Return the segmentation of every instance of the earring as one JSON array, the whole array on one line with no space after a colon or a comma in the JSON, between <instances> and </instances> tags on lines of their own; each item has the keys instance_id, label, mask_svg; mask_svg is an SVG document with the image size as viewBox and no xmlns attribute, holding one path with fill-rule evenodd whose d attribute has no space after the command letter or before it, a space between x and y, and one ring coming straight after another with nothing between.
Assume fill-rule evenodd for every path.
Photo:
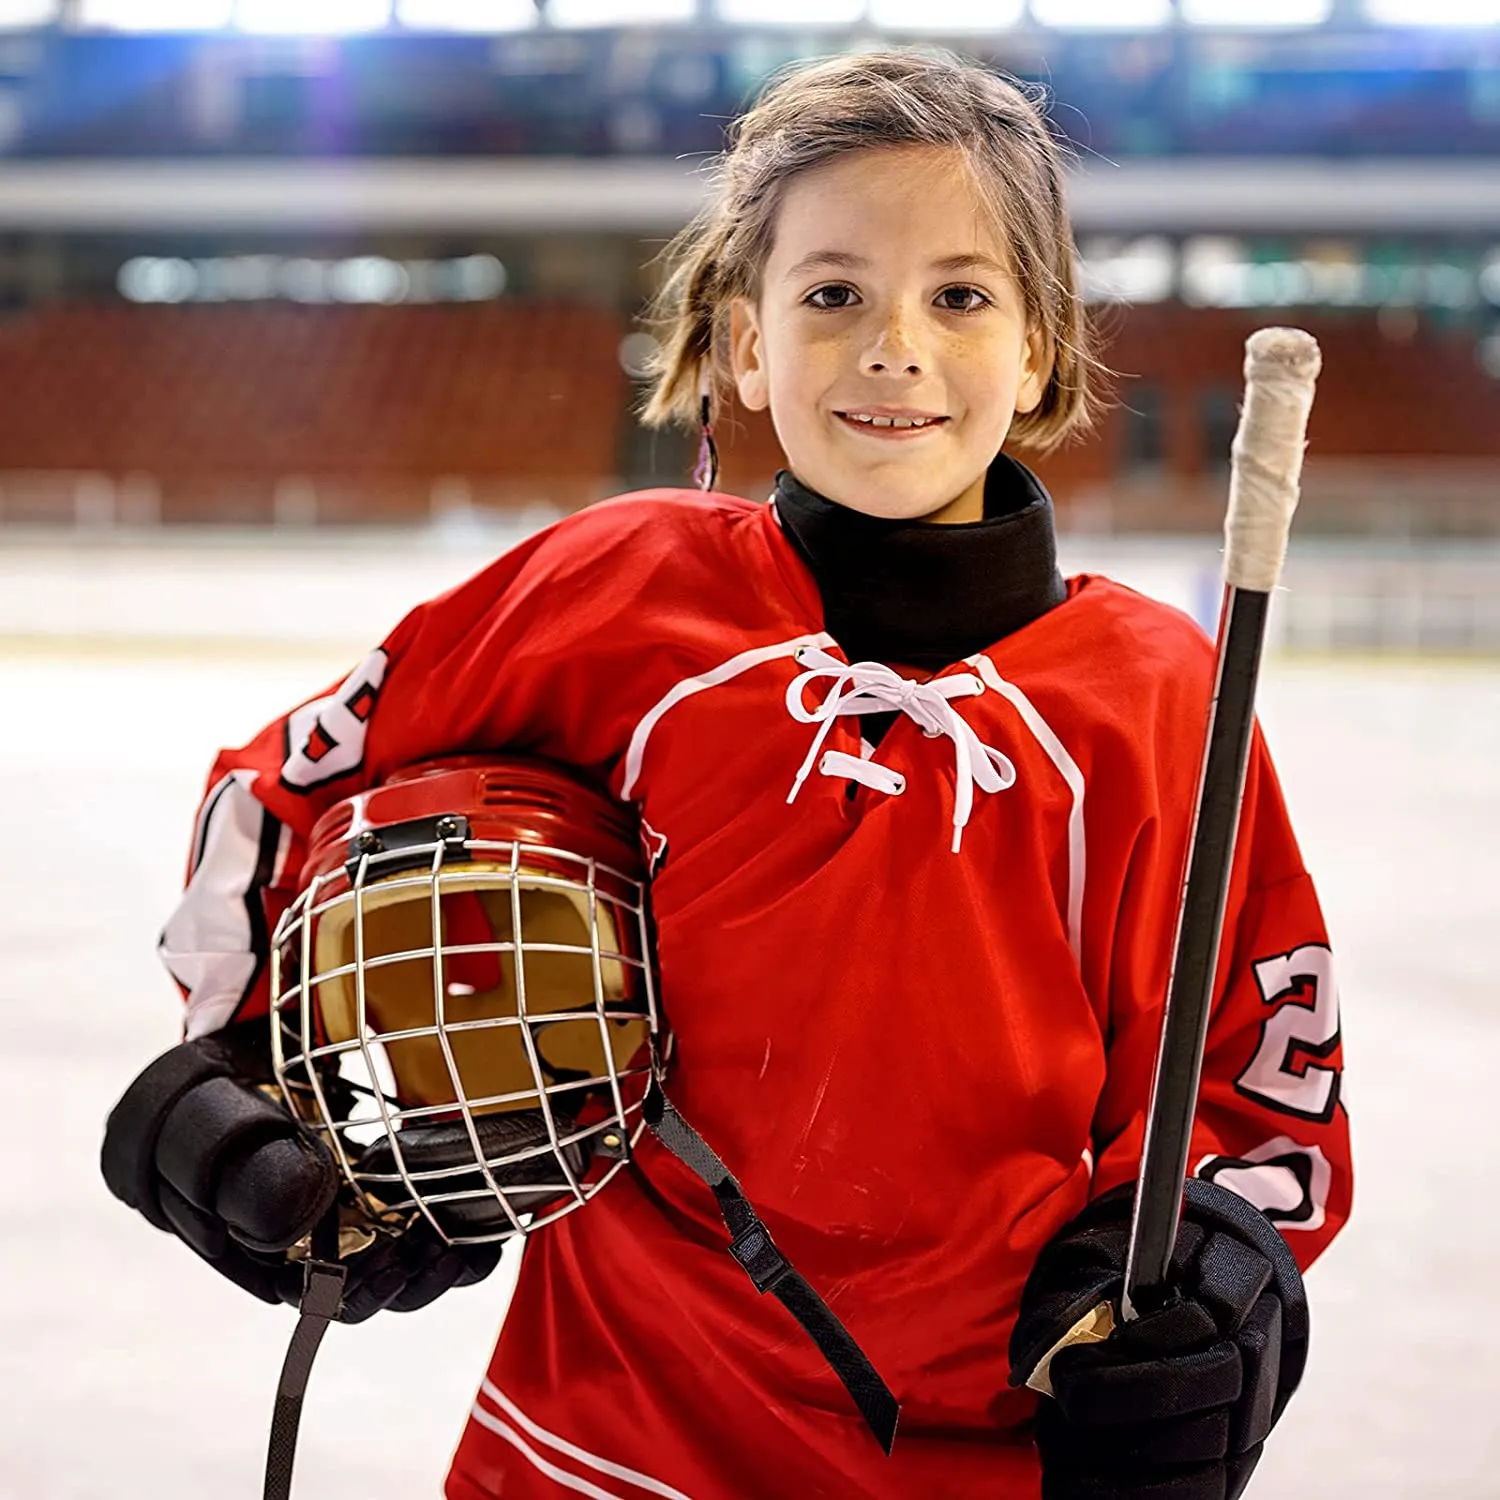
<instances>
[{"instance_id":1,"label":"earring","mask_svg":"<svg viewBox=\"0 0 1500 1500\"><path fill-rule=\"evenodd\" d=\"M718 475L719 459L712 428L709 395L705 392L701 397L700 415L701 437L693 476L694 482L701 491L713 490Z\"/></svg>"}]
</instances>

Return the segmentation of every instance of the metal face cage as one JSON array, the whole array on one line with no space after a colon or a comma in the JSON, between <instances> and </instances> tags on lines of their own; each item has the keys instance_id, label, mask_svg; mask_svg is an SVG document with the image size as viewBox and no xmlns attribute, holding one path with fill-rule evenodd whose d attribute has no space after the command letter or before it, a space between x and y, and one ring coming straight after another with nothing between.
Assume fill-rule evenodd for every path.
<instances>
[{"instance_id":1,"label":"metal face cage","mask_svg":"<svg viewBox=\"0 0 1500 1500\"><path fill-rule=\"evenodd\" d=\"M622 810L543 762L434 763L342 804L315 829L302 891L278 924L271 948L271 1038L275 1074L288 1107L328 1146L371 1225L396 1228L421 1213L449 1243L478 1243L530 1232L583 1205L619 1171L644 1126L640 1101L661 1053L644 881Z\"/></svg>"}]
</instances>

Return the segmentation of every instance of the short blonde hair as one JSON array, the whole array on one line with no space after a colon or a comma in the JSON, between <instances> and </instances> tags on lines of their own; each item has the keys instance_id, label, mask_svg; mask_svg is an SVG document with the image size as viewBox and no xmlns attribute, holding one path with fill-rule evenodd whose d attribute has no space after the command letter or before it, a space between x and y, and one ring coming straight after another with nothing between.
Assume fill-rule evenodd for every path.
<instances>
[{"instance_id":1,"label":"short blonde hair","mask_svg":"<svg viewBox=\"0 0 1500 1500\"><path fill-rule=\"evenodd\" d=\"M650 427L677 421L696 427L704 379L715 404L733 393L728 325L731 300L759 298L761 272L770 253L781 196L793 176L849 152L874 146L947 145L960 151L984 206L1005 235L1031 330L1039 335L1052 369L1036 409L1016 416L1009 436L1019 446L1044 453L1092 423L1091 374L1096 370L1084 308L1075 286L1075 248L1065 203L1063 150L1052 136L1038 100L1025 87L945 50L912 48L860 53L793 65L773 76L753 107L729 126L727 150L710 165L710 200L662 252L667 274L645 314L659 347L647 370L651 383L639 417Z\"/></svg>"}]
</instances>

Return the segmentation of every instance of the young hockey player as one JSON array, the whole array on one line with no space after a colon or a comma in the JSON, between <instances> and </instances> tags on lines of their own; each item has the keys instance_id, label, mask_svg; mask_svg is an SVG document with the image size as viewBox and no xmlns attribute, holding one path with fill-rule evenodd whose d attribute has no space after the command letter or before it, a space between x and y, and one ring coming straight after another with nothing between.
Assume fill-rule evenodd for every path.
<instances>
[{"instance_id":1,"label":"young hockey player","mask_svg":"<svg viewBox=\"0 0 1500 1500\"><path fill-rule=\"evenodd\" d=\"M1086 422L1090 369L1057 146L1023 90L947 54L891 51L837 58L785 73L735 126L706 208L672 245L659 313L663 351L646 421L702 420L730 394L771 415L788 463L768 504L711 491L657 489L604 502L554 525L405 619L345 682L219 758L199 820L187 893L163 932L163 958L186 992L186 1042L144 1073L111 1121L105 1168L116 1191L259 1296L295 1300L302 1282L278 1248L328 1202L336 1176L328 1151L266 1100L266 935L294 897L317 819L416 763L455 755L524 754L569 767L639 812L650 853L660 991L675 1043L666 1088L838 1322L816 1343L727 1256L720 1212L698 1169L649 1134L597 1198L527 1238L517 1293L446 1483L448 1500L837 1497L1224 1500L1240 1494L1304 1366L1308 1317L1299 1276L1348 1216L1350 1179L1334 984L1323 923L1262 741L1253 746L1171 1298L1107 1342L1058 1354L1047 1399L1023 1380L1079 1314L1119 1289L1211 681L1213 647L1188 618L1100 577L1060 577L1048 494L1005 445L1045 451ZM494 1267L495 1245L450 1245L419 1215L408 1231L349 1256L345 1318L414 1307ZM845 1330L902 1405L893 1451L883 1453L828 1368ZM757 1285L776 1281L737 1240Z\"/></svg>"}]
</instances>

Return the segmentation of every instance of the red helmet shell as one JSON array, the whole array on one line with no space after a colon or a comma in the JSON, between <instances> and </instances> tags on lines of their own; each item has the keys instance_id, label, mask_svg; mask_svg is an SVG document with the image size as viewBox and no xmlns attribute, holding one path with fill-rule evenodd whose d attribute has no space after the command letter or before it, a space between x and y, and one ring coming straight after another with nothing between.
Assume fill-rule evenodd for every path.
<instances>
[{"instance_id":1,"label":"red helmet shell","mask_svg":"<svg viewBox=\"0 0 1500 1500\"><path fill-rule=\"evenodd\" d=\"M646 879L634 811L590 787L565 768L539 758L472 755L420 762L392 773L381 786L355 794L329 810L314 826L300 881L304 888L317 876L330 874L346 865L350 841L366 830L379 830L415 820L458 814L468 819L470 839L559 848L595 860L632 881Z\"/></svg>"}]
</instances>

